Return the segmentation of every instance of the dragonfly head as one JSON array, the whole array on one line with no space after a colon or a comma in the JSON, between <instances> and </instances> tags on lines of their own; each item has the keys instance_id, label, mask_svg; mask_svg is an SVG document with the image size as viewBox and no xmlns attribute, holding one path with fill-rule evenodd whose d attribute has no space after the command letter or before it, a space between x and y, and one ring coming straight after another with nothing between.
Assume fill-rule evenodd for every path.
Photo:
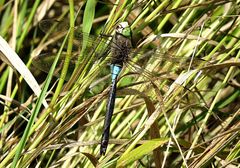
<instances>
[{"instance_id":1,"label":"dragonfly head","mask_svg":"<svg viewBox=\"0 0 240 168\"><path fill-rule=\"evenodd\" d=\"M116 28L116 33L123 35L124 37L131 38L131 29L128 23L129 22L122 22L118 24Z\"/></svg>"}]
</instances>

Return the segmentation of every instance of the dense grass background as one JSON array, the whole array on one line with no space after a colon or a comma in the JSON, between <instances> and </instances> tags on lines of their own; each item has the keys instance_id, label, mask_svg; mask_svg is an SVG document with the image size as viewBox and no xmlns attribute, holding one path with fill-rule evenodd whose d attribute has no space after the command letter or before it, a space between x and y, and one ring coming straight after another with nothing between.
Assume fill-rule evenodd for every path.
<instances>
[{"instance_id":1,"label":"dense grass background","mask_svg":"<svg viewBox=\"0 0 240 168\"><path fill-rule=\"evenodd\" d=\"M0 67L0 94L1 102L0 131L1 135L0 144L0 167L127 167L239 167L240 145L239 137L240 89L239 32L239 2L223 0L199 1L120 1L96 1L92 0L84 1L8 1L0 0L0 55L2 60ZM104 34L109 35L113 34L116 24L122 21L129 21L133 32L134 48L143 54L134 55L130 62L126 65L119 78L116 105L111 127L111 137L106 156L99 156L99 150L110 80L108 63L109 55L104 58L94 59L98 57L90 52L93 45L99 44L98 52L107 47L104 43L94 40L87 36L88 33L96 35ZM30 62L40 54L53 53L51 57L52 61L45 73L38 70L47 66L46 62L42 67L33 66ZM78 42L74 39L77 33L74 27L86 33ZM85 48L78 60L72 50ZM154 54L150 53L147 57L142 56L152 49L157 50ZM42 22L46 19L54 19L56 22ZM57 70L59 78L55 77ZM63 65L59 70L58 64ZM38 29L42 26L43 31Z\"/></svg>"}]
</instances>

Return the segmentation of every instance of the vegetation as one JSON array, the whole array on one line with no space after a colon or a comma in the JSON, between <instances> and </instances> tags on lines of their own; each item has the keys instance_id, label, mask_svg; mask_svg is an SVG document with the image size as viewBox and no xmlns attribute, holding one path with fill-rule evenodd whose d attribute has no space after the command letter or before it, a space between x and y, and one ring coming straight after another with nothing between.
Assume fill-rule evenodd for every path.
<instances>
[{"instance_id":1,"label":"vegetation","mask_svg":"<svg viewBox=\"0 0 240 168\"><path fill-rule=\"evenodd\" d=\"M240 161L239 120L240 81L239 40L240 35L239 2L227 0L195 1L152 1L98 1L93 0L79 1L8 1L0 0L0 55L2 60L0 68L0 95L1 101L0 112L0 168L7 167L141 167L187 167L191 168L204 167L237 167ZM111 137L106 156L100 156L99 151L110 81L108 61L111 55L107 53L103 58L89 49L103 52L108 46L103 41L108 42L110 36L114 34L116 24L123 21L129 21L132 30L135 52L130 60L125 66L119 78L117 96L111 128ZM48 63L43 63L41 67L32 64L32 59L37 60L39 54L50 53L53 55L45 58L53 59ZM103 40L92 39L88 34L99 35ZM76 42L75 37L79 35L79 30L86 33ZM39 70L48 66L47 74ZM81 50L77 58L74 50ZM47 19L53 22L43 22Z\"/></svg>"}]
</instances>

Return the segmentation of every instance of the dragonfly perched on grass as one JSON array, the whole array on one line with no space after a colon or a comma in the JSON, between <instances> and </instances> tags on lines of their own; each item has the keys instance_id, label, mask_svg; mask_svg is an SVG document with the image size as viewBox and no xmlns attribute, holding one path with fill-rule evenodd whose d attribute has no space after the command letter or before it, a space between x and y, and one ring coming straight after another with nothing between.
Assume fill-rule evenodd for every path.
<instances>
[{"instance_id":1,"label":"dragonfly perched on grass","mask_svg":"<svg viewBox=\"0 0 240 168\"><path fill-rule=\"evenodd\" d=\"M84 34L83 32L75 33L76 39L76 44L78 51L76 55L74 55L72 61L71 59L72 64L76 64L77 56L79 56L79 53L97 57L98 59L107 57L105 56L111 53L110 61L111 69L111 86L108 99L107 106L107 110L104 123L104 128L101 141L100 154L105 155L109 141L111 120L113 114L116 95L117 80L120 73L123 67L126 63L132 69L136 68L141 73L151 78L151 73L146 70L142 70L139 66L135 65L131 62L132 56L141 53L149 56L156 55L159 57L161 57L159 52L156 50L150 50L146 52L142 51L140 52L136 51L132 51L132 32L130 26L127 22L121 22L116 26L115 33L112 37L102 37L104 36L95 37ZM48 56L48 54L44 54L34 58L33 61L34 65L40 69L47 72L51 65L51 61L49 64L49 58L55 56ZM86 35L87 37L87 44L85 48L84 47L84 52L81 51L82 47L82 41ZM51 25L51 21L47 21L46 23ZM171 56L172 61L177 59ZM60 59L59 64L62 64ZM169 57L165 59L169 59Z\"/></svg>"}]
</instances>

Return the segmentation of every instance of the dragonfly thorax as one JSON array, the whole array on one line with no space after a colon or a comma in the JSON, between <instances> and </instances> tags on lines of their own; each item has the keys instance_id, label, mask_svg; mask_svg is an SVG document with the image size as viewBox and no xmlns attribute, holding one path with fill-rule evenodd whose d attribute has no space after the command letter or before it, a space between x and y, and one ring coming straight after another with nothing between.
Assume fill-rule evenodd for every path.
<instances>
[{"instance_id":1,"label":"dragonfly thorax","mask_svg":"<svg viewBox=\"0 0 240 168\"><path fill-rule=\"evenodd\" d=\"M111 47L111 51L112 57L111 64L116 64L120 66L123 66L123 63L127 61L128 59L129 54L132 48L131 36L126 36L122 34L118 31L116 31L116 33L113 38L112 46ZM121 28L123 29L125 28ZM123 31L125 30L121 30Z\"/></svg>"}]
</instances>

